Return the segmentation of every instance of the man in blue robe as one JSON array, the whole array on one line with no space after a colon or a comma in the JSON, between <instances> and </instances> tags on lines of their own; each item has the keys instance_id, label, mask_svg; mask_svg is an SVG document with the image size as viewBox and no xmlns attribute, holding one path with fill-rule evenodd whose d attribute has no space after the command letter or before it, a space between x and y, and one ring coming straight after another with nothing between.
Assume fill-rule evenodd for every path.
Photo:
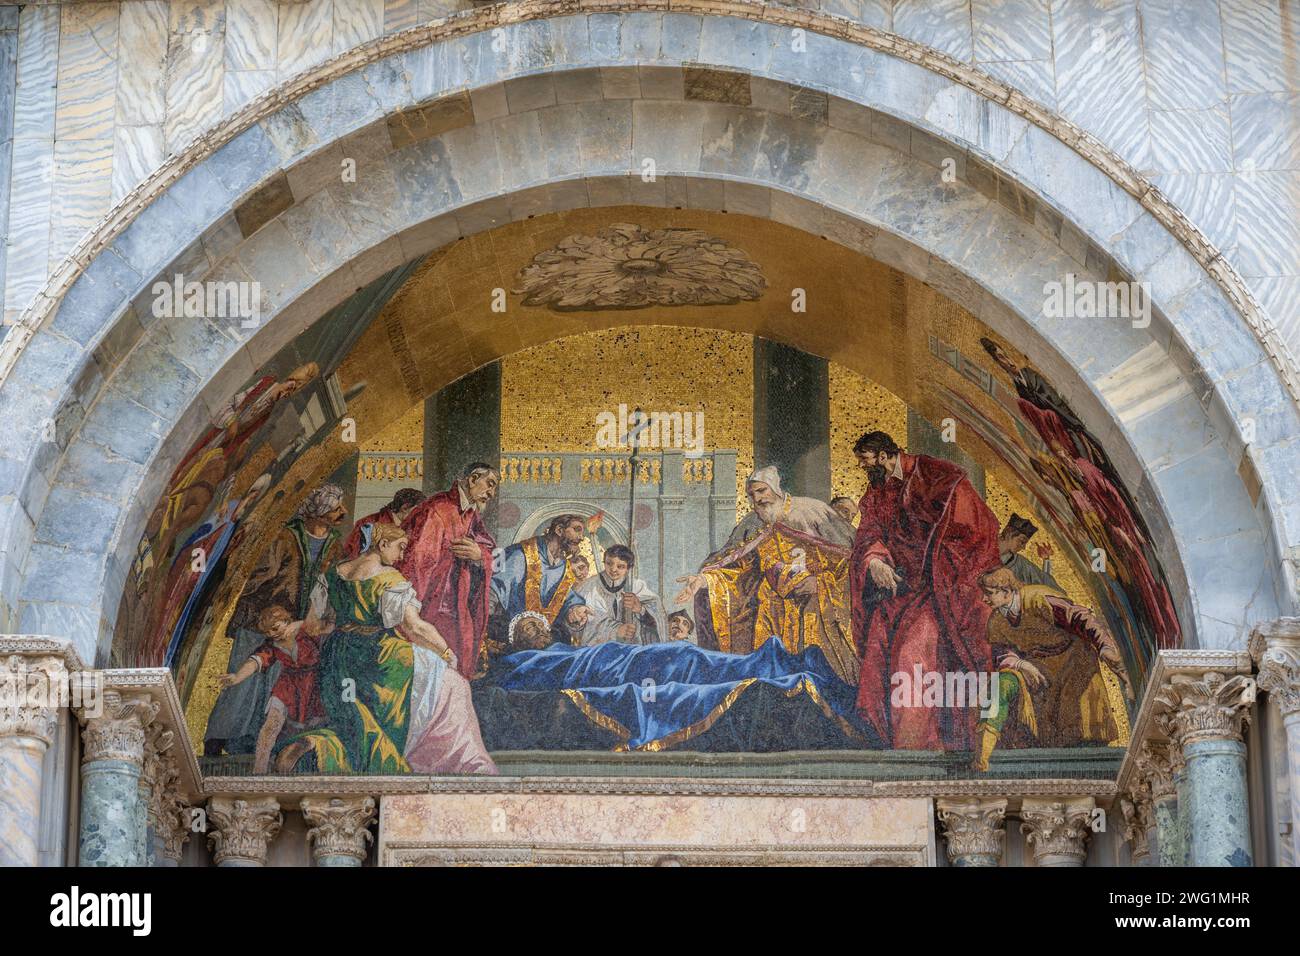
<instances>
[{"instance_id":1,"label":"man in blue robe","mask_svg":"<svg viewBox=\"0 0 1300 956\"><path fill-rule=\"evenodd\" d=\"M567 642L570 631L581 629L586 619L585 601L577 594L578 580L568 562L578 552L585 534L586 520L574 514L562 514L551 520L543 534L509 546L503 551L500 563L494 568L491 584L491 630L501 639L509 622L526 610L543 615L557 638Z\"/></svg>"}]
</instances>

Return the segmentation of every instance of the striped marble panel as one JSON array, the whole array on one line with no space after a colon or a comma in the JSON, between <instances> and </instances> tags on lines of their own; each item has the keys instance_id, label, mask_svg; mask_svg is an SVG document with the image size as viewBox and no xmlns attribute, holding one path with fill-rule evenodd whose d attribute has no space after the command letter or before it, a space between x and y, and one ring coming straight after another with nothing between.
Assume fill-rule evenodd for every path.
<instances>
[{"instance_id":1,"label":"striped marble panel","mask_svg":"<svg viewBox=\"0 0 1300 956\"><path fill-rule=\"evenodd\" d=\"M1281 337L1287 344L1293 355L1300 355L1300 276L1260 277L1247 279L1248 284L1267 313Z\"/></svg>"},{"instance_id":2,"label":"striped marble panel","mask_svg":"<svg viewBox=\"0 0 1300 956\"><path fill-rule=\"evenodd\" d=\"M14 137L37 136L52 138L56 98L60 16L58 7L28 5L21 11L20 20L17 80L18 85L15 107L13 133Z\"/></svg>"},{"instance_id":3,"label":"striped marble panel","mask_svg":"<svg viewBox=\"0 0 1300 956\"><path fill-rule=\"evenodd\" d=\"M84 4L62 6L61 36L58 60L58 84L55 131L57 140L97 140L111 143L115 114L119 12L116 4Z\"/></svg>"},{"instance_id":4,"label":"striped marble panel","mask_svg":"<svg viewBox=\"0 0 1300 956\"><path fill-rule=\"evenodd\" d=\"M1021 61L1050 59L1052 42L1050 17L1047 0L971 0L971 16L974 33L974 57L976 61Z\"/></svg>"},{"instance_id":5,"label":"striped marble panel","mask_svg":"<svg viewBox=\"0 0 1300 956\"><path fill-rule=\"evenodd\" d=\"M1217 3L1201 2L1188 3L1184 0L1142 0L1139 10L1144 50L1149 104L1154 109L1204 109L1220 105L1226 97L1222 33Z\"/></svg>"},{"instance_id":6,"label":"striped marble panel","mask_svg":"<svg viewBox=\"0 0 1300 956\"><path fill-rule=\"evenodd\" d=\"M1030 97L1053 110L1057 110L1057 101L1054 65L1050 59L1021 61L985 61L976 64L979 69L994 78L1006 82Z\"/></svg>"},{"instance_id":7,"label":"striped marble panel","mask_svg":"<svg viewBox=\"0 0 1300 956\"><path fill-rule=\"evenodd\" d=\"M138 126L164 123L166 112L166 66L168 39L168 6L165 0L130 0L121 4L118 47L119 68L116 121L118 125Z\"/></svg>"},{"instance_id":8,"label":"striped marble panel","mask_svg":"<svg viewBox=\"0 0 1300 956\"><path fill-rule=\"evenodd\" d=\"M1300 93L1236 94L1230 98L1233 159L1238 170L1300 170Z\"/></svg>"},{"instance_id":9,"label":"striped marble panel","mask_svg":"<svg viewBox=\"0 0 1300 956\"><path fill-rule=\"evenodd\" d=\"M91 231L111 206L114 140L110 137L102 140L76 139L56 141L54 152L54 186L50 207L50 263L58 263L86 233Z\"/></svg>"},{"instance_id":10,"label":"striped marble panel","mask_svg":"<svg viewBox=\"0 0 1300 956\"><path fill-rule=\"evenodd\" d=\"M275 68L277 57L278 5L276 0L227 0L225 36L225 70L269 70Z\"/></svg>"},{"instance_id":11,"label":"striped marble panel","mask_svg":"<svg viewBox=\"0 0 1300 956\"><path fill-rule=\"evenodd\" d=\"M281 79L286 79L322 61L331 55L334 0L306 0L302 3L281 5L279 13L278 35L278 73Z\"/></svg>"},{"instance_id":12,"label":"striped marble panel","mask_svg":"<svg viewBox=\"0 0 1300 956\"><path fill-rule=\"evenodd\" d=\"M170 0L170 10L169 31L179 33L194 33L198 32L219 34L225 31L227 0Z\"/></svg>"},{"instance_id":13,"label":"striped marble panel","mask_svg":"<svg viewBox=\"0 0 1300 956\"><path fill-rule=\"evenodd\" d=\"M1232 151L1230 139L1228 110L1223 107L1201 110L1150 110L1148 116L1151 137L1150 170L1158 172L1229 172L1232 168Z\"/></svg>"},{"instance_id":14,"label":"striped marble panel","mask_svg":"<svg viewBox=\"0 0 1300 956\"><path fill-rule=\"evenodd\" d=\"M460 11L473 8L473 4L467 0L418 0L420 22L427 22L445 17Z\"/></svg>"},{"instance_id":15,"label":"striped marble panel","mask_svg":"<svg viewBox=\"0 0 1300 956\"><path fill-rule=\"evenodd\" d=\"M260 70L232 70L226 68L223 80L223 115L229 115L240 108L256 96L276 85L279 76L274 69Z\"/></svg>"},{"instance_id":16,"label":"striped marble panel","mask_svg":"<svg viewBox=\"0 0 1300 956\"><path fill-rule=\"evenodd\" d=\"M140 126L118 126L115 132L115 144L112 171L112 202L115 203L162 164L165 157L164 134L162 125L144 125Z\"/></svg>"},{"instance_id":17,"label":"striped marble panel","mask_svg":"<svg viewBox=\"0 0 1300 956\"><path fill-rule=\"evenodd\" d=\"M382 35L384 31L384 0L347 0L347 3L335 3L333 14L333 54L341 53Z\"/></svg>"},{"instance_id":18,"label":"striped marble panel","mask_svg":"<svg viewBox=\"0 0 1300 956\"><path fill-rule=\"evenodd\" d=\"M1234 201L1235 194L1234 183L1235 177L1229 173L1178 172L1157 174L1151 177L1155 185L1186 214L1191 221L1202 230L1221 252L1230 258L1235 255L1238 239L1237 219Z\"/></svg>"},{"instance_id":19,"label":"striped marble panel","mask_svg":"<svg viewBox=\"0 0 1300 956\"><path fill-rule=\"evenodd\" d=\"M420 17L419 0L385 0L384 7L384 34L391 34L416 25L421 22Z\"/></svg>"},{"instance_id":20,"label":"striped marble panel","mask_svg":"<svg viewBox=\"0 0 1300 956\"><path fill-rule=\"evenodd\" d=\"M1300 13L1293 0L1219 0L1227 71L1228 91L1232 93L1275 91L1300 91Z\"/></svg>"},{"instance_id":21,"label":"striped marble panel","mask_svg":"<svg viewBox=\"0 0 1300 956\"><path fill-rule=\"evenodd\" d=\"M1300 173L1287 171L1264 171L1240 176L1237 183L1236 198L1238 246L1237 264L1245 276L1300 276Z\"/></svg>"},{"instance_id":22,"label":"striped marble panel","mask_svg":"<svg viewBox=\"0 0 1300 956\"><path fill-rule=\"evenodd\" d=\"M893 28L895 33L945 52L960 60L968 62L972 59L973 50L971 14L969 0L896 0L893 12Z\"/></svg>"},{"instance_id":23,"label":"striped marble panel","mask_svg":"<svg viewBox=\"0 0 1300 956\"><path fill-rule=\"evenodd\" d=\"M170 154L179 152L204 130L219 120L222 114L224 61L224 46L221 34L202 32L173 32L169 37L166 84L167 112L164 131L166 151Z\"/></svg>"},{"instance_id":24,"label":"striped marble panel","mask_svg":"<svg viewBox=\"0 0 1300 956\"><path fill-rule=\"evenodd\" d=\"M5 302L6 322L14 311L20 311L39 290L47 277L50 245L50 206L53 181L53 148L51 140L27 137L13 140L11 199L8 238Z\"/></svg>"},{"instance_id":25,"label":"striped marble panel","mask_svg":"<svg viewBox=\"0 0 1300 956\"><path fill-rule=\"evenodd\" d=\"M1098 137L1139 168L1147 167L1149 136L1146 113L1146 93L1135 0L1074 0L1053 8L1052 19L1058 108L1064 115Z\"/></svg>"}]
</instances>

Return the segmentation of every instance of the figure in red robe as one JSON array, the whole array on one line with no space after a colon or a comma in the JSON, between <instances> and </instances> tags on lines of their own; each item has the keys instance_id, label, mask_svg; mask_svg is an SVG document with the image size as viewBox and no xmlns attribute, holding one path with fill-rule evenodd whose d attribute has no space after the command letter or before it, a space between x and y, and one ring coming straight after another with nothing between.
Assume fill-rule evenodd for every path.
<instances>
[{"instance_id":1,"label":"figure in red robe","mask_svg":"<svg viewBox=\"0 0 1300 956\"><path fill-rule=\"evenodd\" d=\"M403 524L409 539L405 557L397 569L411 582L421 603L420 617L437 629L456 656L456 669L467 679L475 676L481 664L485 666L483 637L487 626L494 541L483 522L482 511L497 493L498 471L485 463L473 463L449 490L429 497L412 511Z\"/></svg>"},{"instance_id":2,"label":"figure in red robe","mask_svg":"<svg viewBox=\"0 0 1300 956\"><path fill-rule=\"evenodd\" d=\"M366 529L381 523L402 526L413 511L426 497L421 491L411 488L404 488L397 491L391 501L377 512L357 520L345 544L344 551L347 560L356 558L367 550L371 537Z\"/></svg>"},{"instance_id":3,"label":"figure in red robe","mask_svg":"<svg viewBox=\"0 0 1300 956\"><path fill-rule=\"evenodd\" d=\"M959 465L927 456L905 454L886 432L871 432L860 437L853 450L871 482L860 502L860 519L851 560L852 625L862 660L857 709L890 748L906 750L970 750L973 744L976 708L891 705L893 675L912 675L917 664L923 673L988 674L992 667L986 632L989 609L982 604L978 578L982 572L1000 566L999 523Z\"/></svg>"}]
</instances>

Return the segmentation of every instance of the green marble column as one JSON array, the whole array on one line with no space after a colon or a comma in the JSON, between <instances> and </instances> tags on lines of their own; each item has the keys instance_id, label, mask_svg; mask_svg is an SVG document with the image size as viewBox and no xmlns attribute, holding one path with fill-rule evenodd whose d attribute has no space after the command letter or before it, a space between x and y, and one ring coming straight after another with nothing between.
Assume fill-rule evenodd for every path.
<instances>
[{"instance_id":1,"label":"green marble column","mask_svg":"<svg viewBox=\"0 0 1300 956\"><path fill-rule=\"evenodd\" d=\"M374 840L368 825L376 813L376 801L371 796L345 798L304 798L300 805L306 822L311 826L307 835L317 867L360 867L365 859L369 843Z\"/></svg>"},{"instance_id":2,"label":"green marble column","mask_svg":"<svg viewBox=\"0 0 1300 956\"><path fill-rule=\"evenodd\" d=\"M1137 772L1150 794L1154 821L1153 834L1154 845L1149 849L1153 865L1166 866L1185 866L1185 856L1178 788L1183 766L1181 752L1166 742L1148 740L1142 743L1136 758Z\"/></svg>"},{"instance_id":3,"label":"green marble column","mask_svg":"<svg viewBox=\"0 0 1300 956\"><path fill-rule=\"evenodd\" d=\"M100 702L78 714L84 723L82 735L81 805L78 861L81 866L130 866L142 864L144 808L141 803L141 772L145 753L146 730L158 713L159 705L144 694L125 694L106 690Z\"/></svg>"},{"instance_id":4,"label":"green marble column","mask_svg":"<svg viewBox=\"0 0 1300 956\"><path fill-rule=\"evenodd\" d=\"M1187 865L1195 866L1253 866L1247 794L1245 748L1243 733L1255 695L1255 682L1250 676L1209 671L1202 674L1175 674L1157 695L1157 702L1163 709L1156 721L1174 744L1180 746L1186 770L1179 792L1179 807L1184 826Z\"/></svg>"},{"instance_id":5,"label":"green marble column","mask_svg":"<svg viewBox=\"0 0 1300 956\"><path fill-rule=\"evenodd\" d=\"M786 492L827 501L831 498L829 379L829 368L826 360L781 343L755 337L753 354L754 372L754 400L753 419L755 468L776 465Z\"/></svg>"}]
</instances>

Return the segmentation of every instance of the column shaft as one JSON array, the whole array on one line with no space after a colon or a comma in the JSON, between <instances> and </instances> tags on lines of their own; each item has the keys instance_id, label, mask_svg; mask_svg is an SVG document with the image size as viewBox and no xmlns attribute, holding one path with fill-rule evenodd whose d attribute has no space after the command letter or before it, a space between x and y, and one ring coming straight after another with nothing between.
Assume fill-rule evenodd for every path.
<instances>
[{"instance_id":1,"label":"column shaft","mask_svg":"<svg viewBox=\"0 0 1300 956\"><path fill-rule=\"evenodd\" d=\"M30 736L0 737L0 867L38 866L38 839L41 806L40 799L43 759L49 745L45 740Z\"/></svg>"}]
</instances>

